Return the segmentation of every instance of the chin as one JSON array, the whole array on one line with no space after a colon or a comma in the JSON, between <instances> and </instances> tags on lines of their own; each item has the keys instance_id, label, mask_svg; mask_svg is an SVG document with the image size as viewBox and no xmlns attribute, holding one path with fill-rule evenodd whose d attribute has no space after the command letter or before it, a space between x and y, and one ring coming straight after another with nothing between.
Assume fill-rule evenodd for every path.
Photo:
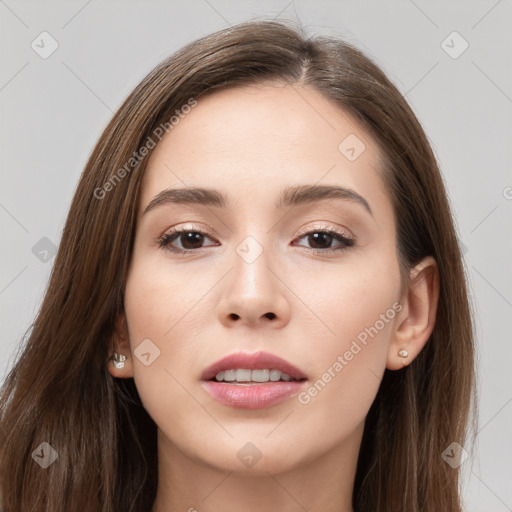
<instances>
[{"instance_id":1,"label":"chin","mask_svg":"<svg viewBox=\"0 0 512 512\"><path fill-rule=\"evenodd\" d=\"M295 469L316 459L321 453L312 452L300 453L296 449L291 449L277 438L272 441L263 439L256 439L250 442L251 436L246 436L243 442L240 438L230 439L228 443L218 442L212 444L217 448L205 457L205 453L196 453L194 457L200 460L212 469L228 472L234 472L242 476L267 476L271 474L284 473Z\"/></svg>"}]
</instances>

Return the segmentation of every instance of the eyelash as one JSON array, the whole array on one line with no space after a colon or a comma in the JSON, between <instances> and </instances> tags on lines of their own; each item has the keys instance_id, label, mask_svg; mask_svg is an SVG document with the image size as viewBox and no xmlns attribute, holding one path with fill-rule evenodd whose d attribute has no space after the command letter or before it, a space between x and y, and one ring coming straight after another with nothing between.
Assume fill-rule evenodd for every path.
<instances>
[{"instance_id":1,"label":"eyelash","mask_svg":"<svg viewBox=\"0 0 512 512\"><path fill-rule=\"evenodd\" d=\"M320 254L331 254L340 253L348 249L355 244L355 240L346 236L337 230L330 228L316 228L300 235L299 238L303 238L314 233L324 233L332 236L338 241L346 245L345 246L332 249L318 249L301 246L313 253ZM209 238L211 237L205 232L199 229L192 229L182 228L180 229L173 229L157 239L157 243L158 247L169 251L175 254L185 255L201 251L202 248L185 250L187 249L172 248L168 247L171 242L179 238L182 233L197 233Z\"/></svg>"}]
</instances>

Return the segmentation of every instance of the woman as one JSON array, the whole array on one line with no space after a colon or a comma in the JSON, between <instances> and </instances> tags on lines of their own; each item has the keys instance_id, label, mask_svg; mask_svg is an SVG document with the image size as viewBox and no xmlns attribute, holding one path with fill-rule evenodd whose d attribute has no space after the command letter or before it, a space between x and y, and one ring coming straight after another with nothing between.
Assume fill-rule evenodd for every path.
<instances>
[{"instance_id":1,"label":"woman","mask_svg":"<svg viewBox=\"0 0 512 512\"><path fill-rule=\"evenodd\" d=\"M372 61L344 40L312 38L280 22L252 21L221 31L186 46L153 69L127 98L101 136L83 172L72 203L44 301L21 354L2 387L0 427L0 472L4 511L264 511L460 511L459 470L467 435L474 389L473 329L461 255L442 177L424 132L401 94Z\"/></svg>"}]
</instances>

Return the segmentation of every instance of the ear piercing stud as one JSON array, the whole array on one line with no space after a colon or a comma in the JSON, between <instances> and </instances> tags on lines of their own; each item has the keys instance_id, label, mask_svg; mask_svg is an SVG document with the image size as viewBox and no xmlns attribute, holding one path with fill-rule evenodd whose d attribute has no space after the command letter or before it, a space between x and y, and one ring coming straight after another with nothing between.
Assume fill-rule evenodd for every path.
<instances>
[{"instance_id":1,"label":"ear piercing stud","mask_svg":"<svg viewBox=\"0 0 512 512\"><path fill-rule=\"evenodd\" d=\"M113 352L113 354L112 358L114 366L118 369L120 369L124 368L125 363L124 362L127 358L126 356L122 354L118 354L117 352Z\"/></svg>"},{"instance_id":2,"label":"ear piercing stud","mask_svg":"<svg viewBox=\"0 0 512 512\"><path fill-rule=\"evenodd\" d=\"M398 351L398 356L403 358L407 358L408 356L409 355L407 350L406 349L402 349Z\"/></svg>"}]
</instances>

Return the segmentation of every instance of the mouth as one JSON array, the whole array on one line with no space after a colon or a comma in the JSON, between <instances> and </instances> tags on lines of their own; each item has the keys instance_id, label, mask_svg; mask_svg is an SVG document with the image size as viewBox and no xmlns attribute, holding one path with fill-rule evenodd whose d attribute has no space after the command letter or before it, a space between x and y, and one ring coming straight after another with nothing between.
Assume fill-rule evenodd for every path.
<instances>
[{"instance_id":1,"label":"mouth","mask_svg":"<svg viewBox=\"0 0 512 512\"><path fill-rule=\"evenodd\" d=\"M203 388L215 399L225 405L233 407L249 409L257 409L277 404L295 395L304 387L307 377L303 371L282 358L266 352L248 353L240 352L226 357L218 361L206 369L202 374Z\"/></svg>"},{"instance_id":2,"label":"mouth","mask_svg":"<svg viewBox=\"0 0 512 512\"><path fill-rule=\"evenodd\" d=\"M246 352L238 352L227 356L217 361L203 371L201 376L201 380L210 381L238 383L255 383L285 381L303 380L307 379L307 375L301 370L288 361L273 354L261 351L252 353Z\"/></svg>"},{"instance_id":3,"label":"mouth","mask_svg":"<svg viewBox=\"0 0 512 512\"><path fill-rule=\"evenodd\" d=\"M236 385L255 385L273 382L291 382L305 380L301 378L297 379L284 372L274 368L270 369L253 369L239 368L222 371L216 374L216 376L208 380L212 382L219 382Z\"/></svg>"}]
</instances>

